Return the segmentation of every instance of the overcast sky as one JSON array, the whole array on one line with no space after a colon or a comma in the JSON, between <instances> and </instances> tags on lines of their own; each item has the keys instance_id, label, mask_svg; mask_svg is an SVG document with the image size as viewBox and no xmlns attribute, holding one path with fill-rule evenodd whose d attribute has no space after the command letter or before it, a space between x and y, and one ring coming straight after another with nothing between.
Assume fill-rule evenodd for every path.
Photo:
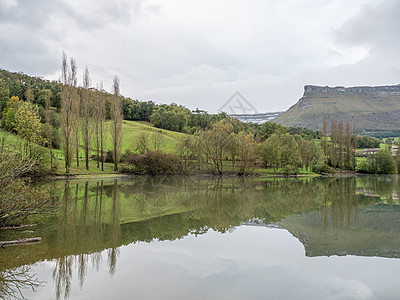
<instances>
[{"instance_id":1,"label":"overcast sky","mask_svg":"<svg viewBox=\"0 0 400 300\"><path fill-rule=\"evenodd\" d=\"M79 80L86 64L89 68L94 86L102 80L106 89L110 90L113 76L119 75L121 83L121 91L124 96L142 100L152 100L158 103L174 103L182 104L192 109L200 108L215 113L237 90L260 112L285 110L295 103L303 94L303 86L307 84L338 86L399 84L400 80L400 1L394 0L221 0L134 0L128 1L112 0L0 0L0 68L16 71L51 79L59 79L62 51L75 58L80 69Z\"/></svg>"}]
</instances>

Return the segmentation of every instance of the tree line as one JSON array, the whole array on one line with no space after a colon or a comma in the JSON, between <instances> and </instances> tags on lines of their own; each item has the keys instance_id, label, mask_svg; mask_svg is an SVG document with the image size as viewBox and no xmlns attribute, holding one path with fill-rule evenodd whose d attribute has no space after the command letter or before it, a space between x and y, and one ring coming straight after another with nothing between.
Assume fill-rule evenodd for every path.
<instances>
[{"instance_id":1,"label":"tree line","mask_svg":"<svg viewBox=\"0 0 400 300\"><path fill-rule=\"evenodd\" d=\"M79 153L80 139L79 134L81 131L85 157L85 168L89 171L89 162L92 150L92 142L94 141L96 152L97 167L104 170L104 150L106 139L105 123L107 110L107 103L101 82L99 89L91 89L91 81L88 67L85 68L83 79L83 88L77 89L77 69L75 60L72 58L68 62L67 54L63 53L61 70L62 86L60 114L60 125L63 144L63 149L66 173L69 174L72 160L75 153L77 166L79 166ZM114 166L114 170L117 171L122 149L122 107L123 100L120 94L120 86L119 79L116 75L113 79L112 96L108 99L109 103L109 113L111 121L110 131L113 147L112 149Z\"/></svg>"},{"instance_id":2,"label":"tree line","mask_svg":"<svg viewBox=\"0 0 400 300\"><path fill-rule=\"evenodd\" d=\"M152 101L144 101L134 100L120 95L122 102L123 119L127 120L152 122L157 127L163 129L192 134L199 130L207 130L212 128L213 124L229 116L225 113L211 114L204 110L197 109L191 110L183 106L174 103L168 104L156 104ZM29 97L31 103L37 105L41 123L45 124L46 99L49 98L50 108L51 126L57 130L61 124L57 114L61 109L62 95L64 91L64 83L62 78L58 81L49 81L41 78L33 77L20 73L14 73L4 70L0 70L0 117L2 116L5 109L10 98L15 96L21 101L28 102L27 98ZM261 125L253 123L244 123L238 121L234 126L247 132L251 132L264 140L274 131L278 125L270 122ZM296 128L287 128L284 130L292 135L299 135L303 138L307 139L316 138L319 133L303 128ZM106 99L105 118L111 119L111 100L113 96L113 92L109 93L99 86L96 90ZM57 131L53 130L52 135L53 146L57 148L61 147L60 136L57 136ZM75 87L82 98L85 93L84 82L79 88L77 83Z\"/></svg>"},{"instance_id":3,"label":"tree line","mask_svg":"<svg viewBox=\"0 0 400 300\"><path fill-rule=\"evenodd\" d=\"M118 165L122 157L122 119L135 120L144 120L152 122L156 127L189 134L179 142L177 151L183 162L182 168L178 165L174 170L186 170L195 163L199 169L205 168L216 174L221 174L227 171L243 175L251 173L255 166L262 164L286 174L298 172L300 168L325 173L338 169L354 171L356 167L356 149L360 147L379 147L380 140L374 138L359 136L355 127L332 118L328 129L327 118L324 119L321 133L304 128L285 127L272 122L262 124L244 123L223 113L213 114L197 109L192 111L181 105L173 104L156 104L152 101L142 102L120 96L120 80L114 76L111 95L104 90L102 82L93 89L88 67L83 72L82 85L78 86L77 65L74 59L63 53L62 60L60 81L56 83L18 73L11 73L0 69L0 98L3 127L18 134L27 141L24 151L29 152L33 142L49 147L51 166L53 166L53 149L62 147L66 173L70 173L72 162L80 163L79 150L83 147L85 168L89 170L92 154L94 149L97 167L104 170L104 162L107 158L114 163L114 170L118 171ZM154 161L166 160L175 161L173 158L150 154L148 137L143 133L137 138L135 151L142 155L147 155L141 168L154 165ZM152 135L155 152L161 150L162 135ZM377 167L378 163L369 162L368 167L369 172L380 172L386 168ZM112 149L108 153L105 146L108 135L112 141ZM127 161L140 163L140 159L130 157ZM129 151L123 158L131 156ZM106 126L106 120L112 121Z\"/></svg>"}]
</instances>

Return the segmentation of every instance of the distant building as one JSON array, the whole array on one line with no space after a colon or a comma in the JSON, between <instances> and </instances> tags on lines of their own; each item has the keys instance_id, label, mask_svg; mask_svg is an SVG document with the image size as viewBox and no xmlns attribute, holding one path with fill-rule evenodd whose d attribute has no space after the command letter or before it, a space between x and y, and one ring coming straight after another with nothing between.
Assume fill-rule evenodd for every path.
<instances>
[{"instance_id":1,"label":"distant building","mask_svg":"<svg viewBox=\"0 0 400 300\"><path fill-rule=\"evenodd\" d=\"M396 145L393 145L391 148L392 155L394 156L398 154L400 150L400 146Z\"/></svg>"},{"instance_id":2,"label":"distant building","mask_svg":"<svg viewBox=\"0 0 400 300\"><path fill-rule=\"evenodd\" d=\"M360 156L369 156L375 154L381 150L380 148L365 148L367 149L357 150L356 149L356 154Z\"/></svg>"}]
</instances>

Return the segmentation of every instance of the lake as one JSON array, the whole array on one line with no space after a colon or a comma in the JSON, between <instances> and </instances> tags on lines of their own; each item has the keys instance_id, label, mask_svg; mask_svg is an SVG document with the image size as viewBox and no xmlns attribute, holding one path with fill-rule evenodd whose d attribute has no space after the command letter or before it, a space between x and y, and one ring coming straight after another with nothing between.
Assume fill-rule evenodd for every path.
<instances>
[{"instance_id":1,"label":"lake","mask_svg":"<svg viewBox=\"0 0 400 300\"><path fill-rule=\"evenodd\" d=\"M100 180L81 180L42 182L38 183L51 194L57 210L48 216L35 217L36 227L0 231L0 241L29 237L42 237L42 243L0 248L0 297L22 296L31 299L398 299L400 292L400 233L399 178L395 176L369 176L361 177L291 179L167 177L148 177Z\"/></svg>"}]
</instances>

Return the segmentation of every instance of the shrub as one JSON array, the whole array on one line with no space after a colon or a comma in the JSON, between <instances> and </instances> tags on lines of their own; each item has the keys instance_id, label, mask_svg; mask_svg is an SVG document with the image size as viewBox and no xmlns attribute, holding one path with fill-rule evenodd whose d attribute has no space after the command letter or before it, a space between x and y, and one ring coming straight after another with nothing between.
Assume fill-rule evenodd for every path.
<instances>
[{"instance_id":1,"label":"shrub","mask_svg":"<svg viewBox=\"0 0 400 300\"><path fill-rule=\"evenodd\" d=\"M104 162L112 163L114 162L113 157L113 150L110 150L106 152L104 160L106 161Z\"/></svg>"},{"instance_id":2,"label":"shrub","mask_svg":"<svg viewBox=\"0 0 400 300\"><path fill-rule=\"evenodd\" d=\"M335 170L331 167L326 164L327 163L320 162L313 166L313 167L312 171L319 174L328 174L335 173Z\"/></svg>"},{"instance_id":3,"label":"shrub","mask_svg":"<svg viewBox=\"0 0 400 300\"><path fill-rule=\"evenodd\" d=\"M374 157L373 158L377 167L377 173L384 174L392 174L396 173L396 167L395 162L392 156L390 151L386 150L382 150L372 156Z\"/></svg>"},{"instance_id":4,"label":"shrub","mask_svg":"<svg viewBox=\"0 0 400 300\"><path fill-rule=\"evenodd\" d=\"M179 157L175 155L165 153L161 151L155 151L153 152L149 152L145 155L131 155L126 157L124 161L126 165L124 171L136 174L159 175L165 175L180 174L184 173L184 168L182 163Z\"/></svg>"},{"instance_id":5,"label":"shrub","mask_svg":"<svg viewBox=\"0 0 400 300\"><path fill-rule=\"evenodd\" d=\"M358 166L359 171L368 173L385 174L392 174L396 173L396 164L394 159L391 154L389 150L382 150L377 153L368 157L367 159L361 160Z\"/></svg>"}]
</instances>

